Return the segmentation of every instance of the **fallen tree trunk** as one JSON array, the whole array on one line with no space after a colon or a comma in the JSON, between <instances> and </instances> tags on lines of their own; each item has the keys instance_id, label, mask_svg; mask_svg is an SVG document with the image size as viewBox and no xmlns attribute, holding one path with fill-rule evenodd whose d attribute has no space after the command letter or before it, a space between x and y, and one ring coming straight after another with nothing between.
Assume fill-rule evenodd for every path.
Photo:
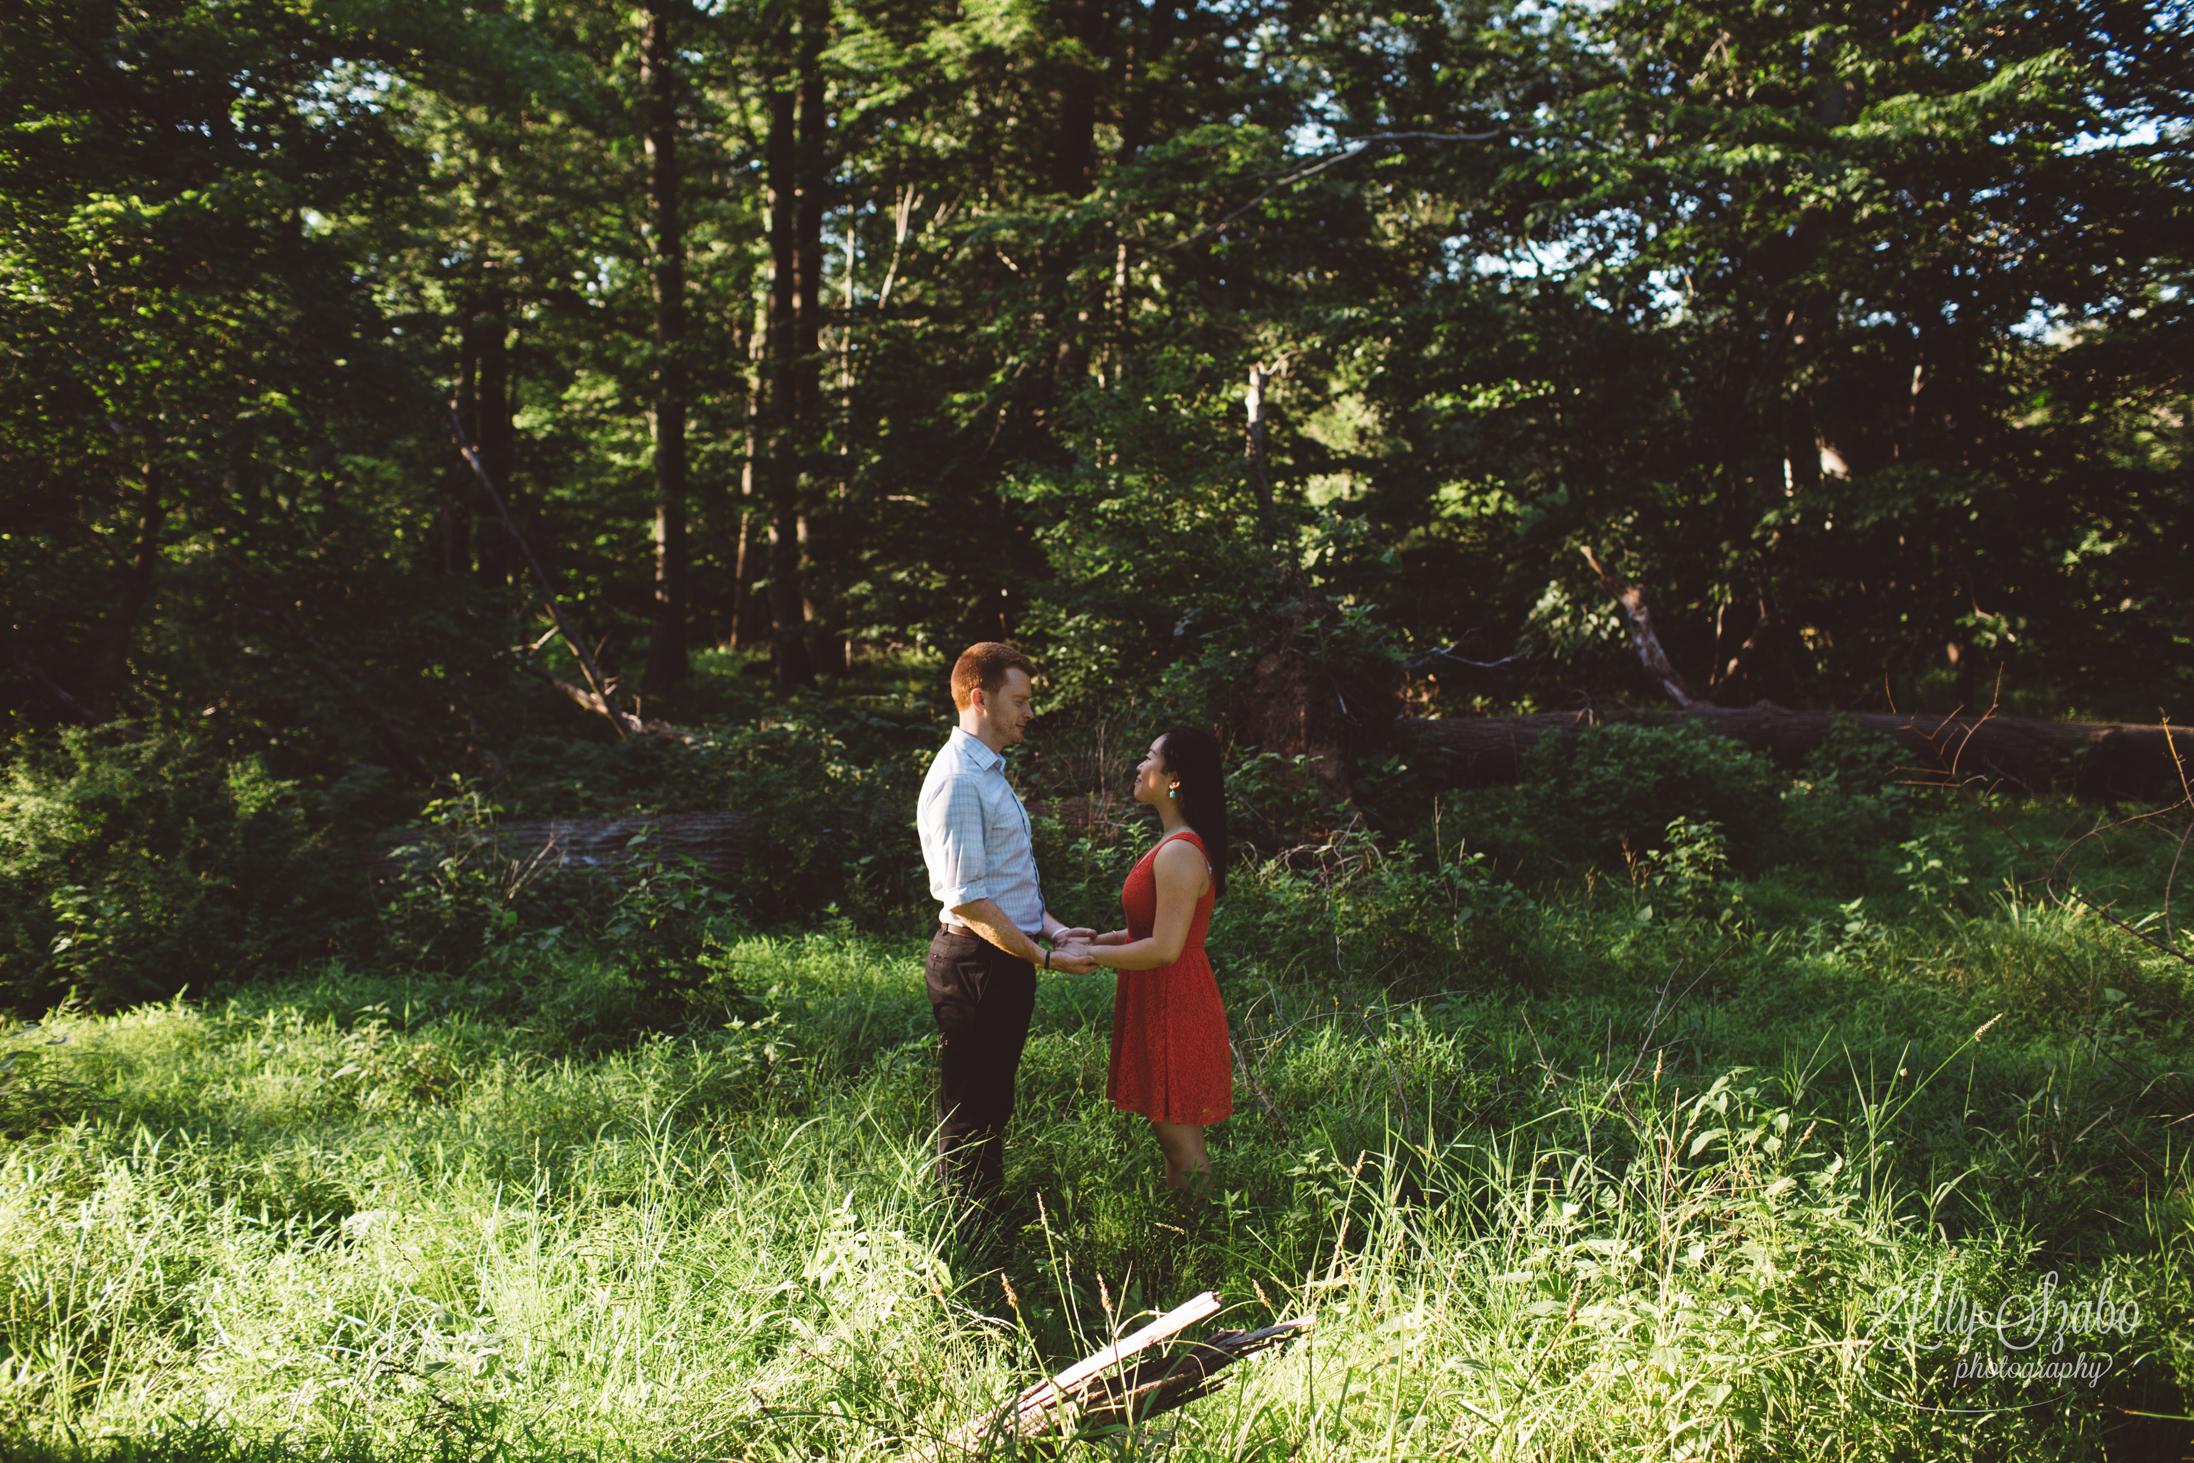
<instances>
[{"instance_id":1,"label":"fallen tree trunk","mask_svg":"<svg viewBox=\"0 0 2194 1463\"><path fill-rule=\"evenodd\" d=\"M2163 726L2038 720L2004 716L1951 716L1795 712L1764 702L1746 708L1691 707L1674 711L1561 712L1488 718L1402 719L1396 730L1431 755L1435 778L1449 786L1503 786L1519 779L1523 752L1546 736L1570 738L1592 723L1694 724L1752 747L1785 768L1797 768L1842 718L1894 742L1913 781L1974 783L1991 789L2022 792L2069 791L2083 796L2144 800L2181 794L2181 758L2194 775L2194 734Z\"/></svg>"},{"instance_id":2,"label":"fallen tree trunk","mask_svg":"<svg viewBox=\"0 0 2194 1463\"><path fill-rule=\"evenodd\" d=\"M690 858L715 884L729 886L742 869L753 828L753 818L733 812L637 815L615 819L504 822L452 839L435 829L412 828L380 835L359 860L370 877L380 878L433 865L447 858L496 861L514 865L594 871L614 875L633 873L655 863L677 864Z\"/></svg>"}]
</instances>

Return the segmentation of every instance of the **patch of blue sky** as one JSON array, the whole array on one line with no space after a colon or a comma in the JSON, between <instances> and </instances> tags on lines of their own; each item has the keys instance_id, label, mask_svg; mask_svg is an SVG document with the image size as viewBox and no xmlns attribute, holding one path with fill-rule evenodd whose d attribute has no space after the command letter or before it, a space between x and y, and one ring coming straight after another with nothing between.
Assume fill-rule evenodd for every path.
<instances>
[{"instance_id":1,"label":"patch of blue sky","mask_svg":"<svg viewBox=\"0 0 2194 1463\"><path fill-rule=\"evenodd\" d=\"M1578 249L1566 241L1556 240L1540 243L1521 242L1515 249L1499 254L1481 254L1472 261L1472 265L1480 274L1491 275L1506 274L1517 278L1534 280L1558 278L1571 272L1578 259Z\"/></svg>"},{"instance_id":2,"label":"patch of blue sky","mask_svg":"<svg viewBox=\"0 0 2194 1463\"><path fill-rule=\"evenodd\" d=\"M2159 129L2154 119L2136 121L2122 131L2100 134L2083 132L2064 148L2067 153L2075 155L2123 147L2149 147L2160 141Z\"/></svg>"},{"instance_id":3,"label":"patch of blue sky","mask_svg":"<svg viewBox=\"0 0 2194 1463\"><path fill-rule=\"evenodd\" d=\"M386 107L389 94L397 85L397 79L390 72L373 65L339 61L298 93L296 107L301 114L323 120L331 118L341 111L351 109L379 111Z\"/></svg>"},{"instance_id":4,"label":"patch of blue sky","mask_svg":"<svg viewBox=\"0 0 2194 1463\"><path fill-rule=\"evenodd\" d=\"M2068 318L2062 307L2048 305L2036 302L2019 322L2010 327L2011 334L2030 341L2046 341L2067 326Z\"/></svg>"}]
</instances>

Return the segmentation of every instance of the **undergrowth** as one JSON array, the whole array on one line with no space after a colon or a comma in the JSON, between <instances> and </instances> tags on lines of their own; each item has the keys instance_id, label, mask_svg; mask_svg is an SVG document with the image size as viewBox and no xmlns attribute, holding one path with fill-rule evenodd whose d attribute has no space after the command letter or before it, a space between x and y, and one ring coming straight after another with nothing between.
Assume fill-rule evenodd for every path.
<instances>
[{"instance_id":1,"label":"undergrowth","mask_svg":"<svg viewBox=\"0 0 2194 1463\"><path fill-rule=\"evenodd\" d=\"M909 1457L1034 1379L1205 1288L1220 1292L1227 1326L1311 1317L1310 1336L1242 1367L1221 1393L1089 1445L1177 1459L2177 1458L2194 1377L2188 977L2163 907L2180 828L2155 822L2088 838L2098 814L2068 802L1953 802L1898 786L1879 747L1842 735L1796 778L1668 728L1598 728L1521 788L1441 795L1414 818L1330 810L1297 762L1245 756L1230 785L1247 849L1209 935L1236 1041L1236 1115L1212 1131L1217 1192L1189 1209L1161 1189L1149 1134L1104 1101L1110 985L1047 979L1023 1066L1002 1229L971 1244L942 1209L930 1173L935 1043L920 970L927 911L904 812L937 728L889 701L790 704L679 746L535 746L492 780L450 787L420 810L333 961L268 941L311 922L280 873L338 845L322 804L253 770L95 745L15 772L0 885L105 891L78 944L56 945L57 895L12 916L15 1023L0 1030L0 1450L34 1459ZM1049 903L1069 919L1108 923L1145 830L1108 787L1127 724L1013 768L1033 804ZM530 864L494 838L505 819L724 806L759 814L759 852L733 888L645 853L617 880ZM175 871L130 859L167 826L198 830ZM1992 1324L2040 1299L2059 1324L2023 1347ZM129 1004L165 949L194 994ZM2001 1364L2046 1357L2058 1373L2004 1377ZM249 892L241 924L206 889Z\"/></svg>"},{"instance_id":2,"label":"undergrowth","mask_svg":"<svg viewBox=\"0 0 2194 1463\"><path fill-rule=\"evenodd\" d=\"M17 1453L244 1457L255 1438L336 1456L839 1457L936 1436L1154 1310L1215 1287L1236 1326L1312 1315L1314 1335L1130 1441L1178 1457L2114 1457L2183 1406L2193 1305L2185 1156L2167 1124L2185 1109L2183 982L2142 948L2057 911L2007 900L1988 912L1810 926L1644 913L1644 888L1550 891L1531 911L1545 989L1485 979L1411 991L1384 956L1333 948L1256 936L1265 907L1244 899L1238 954L1215 934L1241 1053L1236 1117L1213 1131L1220 1192L1190 1212L1159 1191L1149 1137L1103 1101L1108 989L1070 977L1043 986L1011 1152L1009 1232L991 1249L962 1248L931 1190L926 1153L934 1079L917 944L840 929L791 938L725 933L683 1027L600 1049L591 1012L615 969L565 950L431 982L335 967L306 982L100 1017L66 1009L9 1035L0 1219L1 1426ZM1988 1305L2029 1294L2052 1273L2061 1292L2135 1299L2138 1317L2084 1346L2111 1363L2092 1387L1960 1381L1948 1350L1882 1362L1898 1298L1948 1284ZM1263 898L1306 904L1295 873L1263 870Z\"/></svg>"}]
</instances>

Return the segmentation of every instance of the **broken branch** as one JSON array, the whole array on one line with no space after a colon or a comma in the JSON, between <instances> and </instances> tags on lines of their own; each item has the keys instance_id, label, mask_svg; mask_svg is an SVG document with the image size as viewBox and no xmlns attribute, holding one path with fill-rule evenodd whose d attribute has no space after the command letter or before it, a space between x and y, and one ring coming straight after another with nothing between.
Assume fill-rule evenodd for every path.
<instances>
[{"instance_id":1,"label":"broken branch","mask_svg":"<svg viewBox=\"0 0 2194 1463\"><path fill-rule=\"evenodd\" d=\"M1688 708L1695 703L1686 681L1674 668L1657 638L1643 588L1618 578L1602 565L1589 546L1581 546L1580 550L1599 578L1603 586L1623 610L1630 639L1641 661L1678 708Z\"/></svg>"},{"instance_id":2,"label":"broken branch","mask_svg":"<svg viewBox=\"0 0 2194 1463\"><path fill-rule=\"evenodd\" d=\"M1221 1309L1216 1293L1205 1292L1134 1333L1022 1392L1006 1408L971 1420L915 1455L921 1463L936 1463L953 1456L978 1456L994 1438L1034 1438L1048 1434L1068 1436L1094 1428L1130 1423L1179 1406L1214 1389L1216 1374L1238 1360L1292 1339L1312 1327L1311 1318L1292 1319L1254 1332L1221 1331L1177 1356L1149 1358L1124 1372L1109 1376L1128 1358L1144 1352Z\"/></svg>"},{"instance_id":3,"label":"broken branch","mask_svg":"<svg viewBox=\"0 0 2194 1463\"><path fill-rule=\"evenodd\" d=\"M636 729L611 697L611 684L605 679L583 641L571 629L562 612L544 568L515 523L502 496L466 434L459 411L453 403L450 414L460 452L477 477L495 509L504 528L526 559L556 631L572 650L587 681L593 701L580 700L608 719L620 740L629 737ZM577 689L556 681L569 692Z\"/></svg>"}]
</instances>

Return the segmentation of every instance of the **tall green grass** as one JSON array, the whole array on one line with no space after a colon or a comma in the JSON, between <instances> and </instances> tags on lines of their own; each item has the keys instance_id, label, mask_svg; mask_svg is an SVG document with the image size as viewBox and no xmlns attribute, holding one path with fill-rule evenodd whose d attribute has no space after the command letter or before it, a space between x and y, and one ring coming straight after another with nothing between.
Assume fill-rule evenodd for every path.
<instances>
[{"instance_id":1,"label":"tall green grass","mask_svg":"<svg viewBox=\"0 0 2194 1463\"><path fill-rule=\"evenodd\" d=\"M2153 951L2058 909L1960 886L1889 909L1771 876L1687 900L1656 884L1571 883L1516 904L1469 873L1415 890L1446 912L1411 926L1407 866L1354 870L1357 912L1305 867L1256 873L1214 940L1242 1053L1235 1118L1213 1131L1219 1193L1193 1209L1162 1190L1149 1136L1103 1101L1109 988L1067 977L1043 985L1009 1156L1010 1215L994 1245L964 1248L929 1179L933 1060L918 946L838 928L797 938L731 937L709 953L683 1028L601 1049L592 1016L624 977L608 957L552 949L463 979L340 970L214 1005L168 1003L103 1017L68 1010L6 1035L0 1089L0 1439L12 1455L54 1457L869 1458L936 1437L1155 1310L1216 1287L1233 1325L1315 1316L1304 1342L1244 1365L1228 1388L1104 1443L1143 1458L2090 1458L2172 1445L2194 1369L2187 1177L2184 980ZM1886 1297L1946 1280L1991 1305L2055 1272L2066 1289L2138 1297L2139 1325L2107 1338L2111 1374L2070 1392L1955 1380L1948 1352L1888 1363L1879 1335Z\"/></svg>"}]
</instances>

